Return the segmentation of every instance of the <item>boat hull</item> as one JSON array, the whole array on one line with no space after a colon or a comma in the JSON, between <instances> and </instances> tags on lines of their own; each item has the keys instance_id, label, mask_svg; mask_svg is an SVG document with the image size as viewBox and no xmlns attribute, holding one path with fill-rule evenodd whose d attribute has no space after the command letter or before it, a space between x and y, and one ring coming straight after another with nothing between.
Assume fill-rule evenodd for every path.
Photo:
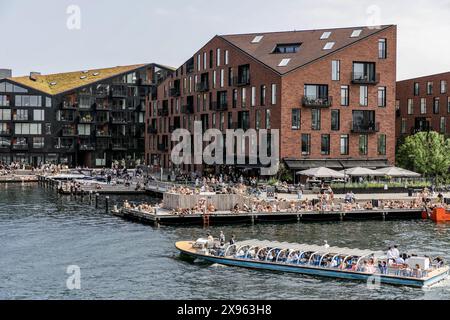
<instances>
[{"instance_id":1,"label":"boat hull","mask_svg":"<svg viewBox=\"0 0 450 320\"><path fill-rule=\"evenodd\" d=\"M382 275L376 275L350 271L326 269L322 268L307 266L283 264L249 260L220 257L200 254L194 252L186 249L187 242L181 242L176 244L177 249L185 256L189 256L209 262L213 264L220 264L229 266L246 268L251 269L264 270L294 273L315 276L352 280L365 281L371 284L381 283L394 285L416 287L420 288L430 286L447 278L448 274L448 267L445 272L439 273L436 276L424 279L420 279Z\"/></svg>"}]
</instances>

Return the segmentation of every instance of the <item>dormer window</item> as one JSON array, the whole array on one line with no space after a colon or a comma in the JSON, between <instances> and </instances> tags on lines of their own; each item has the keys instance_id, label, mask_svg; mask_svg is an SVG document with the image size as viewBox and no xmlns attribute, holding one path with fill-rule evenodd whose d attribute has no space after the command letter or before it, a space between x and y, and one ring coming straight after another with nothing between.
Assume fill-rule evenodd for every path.
<instances>
[{"instance_id":1,"label":"dormer window","mask_svg":"<svg viewBox=\"0 0 450 320\"><path fill-rule=\"evenodd\" d=\"M260 36L256 36L252 41L252 43L260 43L263 38L263 36L259 35Z\"/></svg>"},{"instance_id":2,"label":"dormer window","mask_svg":"<svg viewBox=\"0 0 450 320\"><path fill-rule=\"evenodd\" d=\"M324 32L320 38L322 40L327 39L331 36L331 32Z\"/></svg>"},{"instance_id":3,"label":"dormer window","mask_svg":"<svg viewBox=\"0 0 450 320\"><path fill-rule=\"evenodd\" d=\"M357 29L359 30L354 30L352 34L351 33L351 38L359 37L362 31L361 29Z\"/></svg>"},{"instance_id":4,"label":"dormer window","mask_svg":"<svg viewBox=\"0 0 450 320\"><path fill-rule=\"evenodd\" d=\"M300 49L301 43L294 43L292 44L277 44L275 48L272 53L277 54L297 53L298 53L299 49Z\"/></svg>"},{"instance_id":5,"label":"dormer window","mask_svg":"<svg viewBox=\"0 0 450 320\"><path fill-rule=\"evenodd\" d=\"M336 42L327 42L323 49L324 50L330 50L334 47L335 43Z\"/></svg>"}]
</instances>

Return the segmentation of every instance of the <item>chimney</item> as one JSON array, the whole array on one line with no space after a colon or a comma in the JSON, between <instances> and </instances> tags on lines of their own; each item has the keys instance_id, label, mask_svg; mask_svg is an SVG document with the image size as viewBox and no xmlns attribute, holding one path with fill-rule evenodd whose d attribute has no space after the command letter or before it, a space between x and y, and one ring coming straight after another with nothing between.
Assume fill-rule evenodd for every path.
<instances>
[{"instance_id":1,"label":"chimney","mask_svg":"<svg viewBox=\"0 0 450 320\"><path fill-rule=\"evenodd\" d=\"M42 74L39 72L30 72L30 77L29 75L30 80L36 81L37 80L37 76Z\"/></svg>"},{"instance_id":2,"label":"chimney","mask_svg":"<svg viewBox=\"0 0 450 320\"><path fill-rule=\"evenodd\" d=\"M0 69L0 80L5 78L12 77L12 70L10 69Z\"/></svg>"}]
</instances>

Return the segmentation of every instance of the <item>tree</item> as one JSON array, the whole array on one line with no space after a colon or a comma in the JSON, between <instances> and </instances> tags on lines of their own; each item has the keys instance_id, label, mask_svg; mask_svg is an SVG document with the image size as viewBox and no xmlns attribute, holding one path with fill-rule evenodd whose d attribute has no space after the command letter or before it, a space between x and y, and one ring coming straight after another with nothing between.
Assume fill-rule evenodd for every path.
<instances>
[{"instance_id":1,"label":"tree","mask_svg":"<svg viewBox=\"0 0 450 320\"><path fill-rule=\"evenodd\" d=\"M404 143L399 147L397 158L398 165L407 169L423 174L424 176L433 177L441 181L447 178L450 166L450 140L436 132L420 132L413 136L410 136L406 138Z\"/></svg>"},{"instance_id":2,"label":"tree","mask_svg":"<svg viewBox=\"0 0 450 320\"><path fill-rule=\"evenodd\" d=\"M280 163L279 168L277 175L278 180L281 181L291 183L293 180L292 172L288 169L284 163Z\"/></svg>"}]
</instances>

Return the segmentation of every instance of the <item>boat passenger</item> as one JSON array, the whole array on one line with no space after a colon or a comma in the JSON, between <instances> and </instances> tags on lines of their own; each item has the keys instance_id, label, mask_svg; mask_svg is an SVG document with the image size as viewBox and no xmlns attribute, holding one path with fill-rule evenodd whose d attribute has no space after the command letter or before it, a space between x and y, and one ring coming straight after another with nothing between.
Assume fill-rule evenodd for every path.
<instances>
[{"instance_id":1,"label":"boat passenger","mask_svg":"<svg viewBox=\"0 0 450 320\"><path fill-rule=\"evenodd\" d=\"M220 245L222 246L224 245L226 241L225 236L223 232L224 231L220 231L219 242L220 240Z\"/></svg>"},{"instance_id":2,"label":"boat passenger","mask_svg":"<svg viewBox=\"0 0 450 320\"><path fill-rule=\"evenodd\" d=\"M413 277L422 278L423 276L422 269L421 269L419 264L416 264L415 269L413 271Z\"/></svg>"},{"instance_id":3,"label":"boat passenger","mask_svg":"<svg viewBox=\"0 0 450 320\"><path fill-rule=\"evenodd\" d=\"M398 246L396 245L395 244L392 250L393 255L394 259L395 259L399 257L400 257L400 253L398 249Z\"/></svg>"},{"instance_id":4,"label":"boat passenger","mask_svg":"<svg viewBox=\"0 0 450 320\"><path fill-rule=\"evenodd\" d=\"M401 257L399 257L395 259L395 263L399 265L401 265L405 264L405 260Z\"/></svg>"},{"instance_id":5,"label":"boat passenger","mask_svg":"<svg viewBox=\"0 0 450 320\"><path fill-rule=\"evenodd\" d=\"M235 235L232 235L232 236L229 242L230 245L235 245L236 241L235 239Z\"/></svg>"},{"instance_id":6,"label":"boat passenger","mask_svg":"<svg viewBox=\"0 0 450 320\"><path fill-rule=\"evenodd\" d=\"M395 262L395 258L393 250L393 247L389 247L389 251L388 249L387 254L388 264L390 265L394 263Z\"/></svg>"}]
</instances>

